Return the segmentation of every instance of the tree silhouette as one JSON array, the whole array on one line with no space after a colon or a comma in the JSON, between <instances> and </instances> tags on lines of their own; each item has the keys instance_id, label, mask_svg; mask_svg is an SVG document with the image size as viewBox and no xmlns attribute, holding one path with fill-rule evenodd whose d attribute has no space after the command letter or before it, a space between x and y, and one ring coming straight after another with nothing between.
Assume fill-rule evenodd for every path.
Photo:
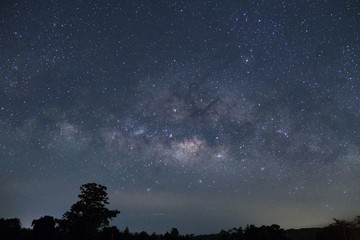
<instances>
[{"instance_id":1,"label":"tree silhouette","mask_svg":"<svg viewBox=\"0 0 360 240\"><path fill-rule=\"evenodd\" d=\"M59 223L59 227L63 234L67 236L67 238L72 239L95 239L100 229L105 227L109 225L109 220L110 220L118 215L121 212L117 210L110 210L106 208L106 205L109 204L106 187L95 183L89 183L81 186L80 188L81 192L78 196L80 200L71 206L71 209L64 214L62 219L58 221Z\"/></svg>"},{"instance_id":2,"label":"tree silhouette","mask_svg":"<svg viewBox=\"0 0 360 240\"><path fill-rule=\"evenodd\" d=\"M340 227L343 235L343 239L346 240L348 240L348 234L349 236L348 229L354 226L354 223L345 221L346 220L339 220L334 218L335 223L333 223L333 226L338 227Z\"/></svg>"},{"instance_id":3,"label":"tree silhouette","mask_svg":"<svg viewBox=\"0 0 360 240\"><path fill-rule=\"evenodd\" d=\"M43 240L50 239L54 239L55 237L55 225L56 223L54 217L50 216L44 216L39 219L35 220L32 221L33 230L35 238L36 239L40 240L45 239Z\"/></svg>"},{"instance_id":4,"label":"tree silhouette","mask_svg":"<svg viewBox=\"0 0 360 240\"><path fill-rule=\"evenodd\" d=\"M179 238L179 232L177 228L172 228L170 234L171 239L174 240Z\"/></svg>"},{"instance_id":5,"label":"tree silhouette","mask_svg":"<svg viewBox=\"0 0 360 240\"><path fill-rule=\"evenodd\" d=\"M113 227L106 227L102 229L101 235L100 239L107 239L109 240L120 239L121 235L119 229L115 226L111 226Z\"/></svg>"},{"instance_id":6,"label":"tree silhouette","mask_svg":"<svg viewBox=\"0 0 360 240\"><path fill-rule=\"evenodd\" d=\"M360 235L359 222L360 219L359 216L354 219L354 221L350 221L335 219L334 217L334 223L331 224L324 228L323 231L318 234L317 239L320 240L351 240L356 239L356 240L360 239Z\"/></svg>"},{"instance_id":7,"label":"tree silhouette","mask_svg":"<svg viewBox=\"0 0 360 240\"><path fill-rule=\"evenodd\" d=\"M1 239L8 240L8 239L10 240L17 239L15 238L19 235L21 228L21 224L19 219L18 218L6 219L1 218L0 221L0 235Z\"/></svg>"},{"instance_id":8,"label":"tree silhouette","mask_svg":"<svg viewBox=\"0 0 360 240\"><path fill-rule=\"evenodd\" d=\"M359 226L360 224L360 216L356 216L354 220L354 225L357 226L355 225Z\"/></svg>"}]
</instances>

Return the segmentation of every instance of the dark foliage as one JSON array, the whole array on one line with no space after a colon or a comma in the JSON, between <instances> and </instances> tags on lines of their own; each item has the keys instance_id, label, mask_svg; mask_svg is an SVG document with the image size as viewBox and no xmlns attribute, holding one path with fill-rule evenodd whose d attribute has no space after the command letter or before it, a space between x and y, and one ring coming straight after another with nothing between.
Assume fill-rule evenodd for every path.
<instances>
[{"instance_id":1,"label":"dark foliage","mask_svg":"<svg viewBox=\"0 0 360 240\"><path fill-rule=\"evenodd\" d=\"M323 231L318 234L317 239L318 240L359 240L360 238L360 220L360 216L358 216L353 220L355 221L349 221L334 219L334 223L331 224L323 229Z\"/></svg>"},{"instance_id":2,"label":"dark foliage","mask_svg":"<svg viewBox=\"0 0 360 240\"><path fill-rule=\"evenodd\" d=\"M98 238L99 230L109 225L109 221L121 212L117 210L110 210L105 207L109 203L107 195L107 187L94 183L89 183L81 186L80 188L81 192L78 196L80 200L71 206L71 209L64 214L62 219L58 221L61 235L69 239L84 239L89 240Z\"/></svg>"},{"instance_id":3,"label":"dark foliage","mask_svg":"<svg viewBox=\"0 0 360 240\"><path fill-rule=\"evenodd\" d=\"M301 229L293 229L285 230L285 234L287 237L288 238L292 240L316 240L317 235L324 229L320 228L303 228Z\"/></svg>"},{"instance_id":4,"label":"dark foliage","mask_svg":"<svg viewBox=\"0 0 360 240\"><path fill-rule=\"evenodd\" d=\"M193 235L180 235L178 230L176 228L172 228L172 230L162 235L162 234L159 235L155 233L149 234L143 231L139 233L135 232L136 233L130 233L128 228L125 228L124 232L119 231L116 227L112 226L114 227L107 227L102 230L100 234L100 238L99 239L103 240L107 239L118 240L189 240L193 238Z\"/></svg>"},{"instance_id":5,"label":"dark foliage","mask_svg":"<svg viewBox=\"0 0 360 240\"><path fill-rule=\"evenodd\" d=\"M218 236L218 240L285 240L289 239L285 236L285 230L281 229L279 225L275 225L257 227L253 225L247 226L244 231L241 227L239 228L234 228L227 231L223 230L221 230Z\"/></svg>"},{"instance_id":6,"label":"dark foliage","mask_svg":"<svg viewBox=\"0 0 360 240\"><path fill-rule=\"evenodd\" d=\"M10 240L17 239L20 233L21 229L21 224L19 219L18 218L6 219L1 218L0 221L0 233L1 239L6 240Z\"/></svg>"},{"instance_id":7,"label":"dark foliage","mask_svg":"<svg viewBox=\"0 0 360 240\"><path fill-rule=\"evenodd\" d=\"M50 216L46 216L33 220L32 225L32 229L21 228L21 224L19 218L6 219L0 218L0 240L73 240L71 239L81 240L179 240L284 240L360 240L360 216L356 217L353 221L347 221L334 219L334 223L322 229L318 228L310 229L289 230L285 231L278 225L265 226L257 227L253 225L249 225L244 229L240 228L233 228L227 231L222 230L217 234L196 236L190 235L181 235L177 228L172 228L170 232L163 234L152 233L151 235L143 231L139 233L131 233L127 226L122 232L115 226L108 227L109 221L120 213L118 210L110 210L105 207L109 203L105 186L94 183L88 183L80 187L79 201L72 205L70 210L65 213L62 219L55 219Z\"/></svg>"},{"instance_id":8,"label":"dark foliage","mask_svg":"<svg viewBox=\"0 0 360 240\"><path fill-rule=\"evenodd\" d=\"M33 231L33 235L35 239L39 240L56 239L55 228L56 223L54 218L51 216L45 216L33 221L32 222Z\"/></svg>"}]
</instances>

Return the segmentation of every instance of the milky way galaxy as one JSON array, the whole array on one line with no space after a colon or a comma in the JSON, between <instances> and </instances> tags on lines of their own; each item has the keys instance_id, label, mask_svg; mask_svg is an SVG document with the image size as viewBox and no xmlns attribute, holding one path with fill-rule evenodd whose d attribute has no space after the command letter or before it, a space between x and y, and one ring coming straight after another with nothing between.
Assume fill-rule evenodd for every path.
<instances>
[{"instance_id":1,"label":"milky way galaxy","mask_svg":"<svg viewBox=\"0 0 360 240\"><path fill-rule=\"evenodd\" d=\"M161 1L0 1L0 217L19 217L25 227L34 219L48 214L58 218L75 202L81 183L94 182L107 186L112 208L122 211L112 223L122 230L128 225L131 231L164 232L176 226L181 233L213 233L233 227L276 223L285 228L323 226L335 218L352 218L360 213L360 1Z\"/></svg>"}]
</instances>

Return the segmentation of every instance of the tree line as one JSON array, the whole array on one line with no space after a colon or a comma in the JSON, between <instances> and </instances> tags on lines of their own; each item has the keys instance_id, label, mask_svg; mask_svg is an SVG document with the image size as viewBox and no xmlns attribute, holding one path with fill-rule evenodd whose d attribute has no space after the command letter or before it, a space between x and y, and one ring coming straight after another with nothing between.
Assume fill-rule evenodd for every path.
<instances>
[{"instance_id":1,"label":"tree line","mask_svg":"<svg viewBox=\"0 0 360 240\"><path fill-rule=\"evenodd\" d=\"M127 227L124 231L120 231L116 226L109 227L109 222L121 212L118 210L109 210L106 206L109 202L105 186L94 183L90 183L80 186L79 200L71 206L70 210L64 213L62 219L56 219L51 216L44 216L38 219L32 220L32 229L22 228L19 218L6 219L0 218L0 239L7 240L112 240L215 240L289 240L293 239L324 240L360 240L360 216L356 217L353 221L349 221L334 219L333 223L317 232L315 237L302 238L301 234L295 237L289 237L286 231L278 225L265 226L257 227L253 225L249 225L244 229L240 228L233 228L227 231L221 230L218 234L201 236L187 235L181 235L176 228L172 228L170 232L163 234L152 233L151 235L143 231L139 233L131 233Z\"/></svg>"}]
</instances>

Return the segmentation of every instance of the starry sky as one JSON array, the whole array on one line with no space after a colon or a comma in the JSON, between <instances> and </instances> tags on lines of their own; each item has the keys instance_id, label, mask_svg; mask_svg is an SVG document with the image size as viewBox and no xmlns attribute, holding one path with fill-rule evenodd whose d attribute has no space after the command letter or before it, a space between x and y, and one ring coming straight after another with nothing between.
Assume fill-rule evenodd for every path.
<instances>
[{"instance_id":1,"label":"starry sky","mask_svg":"<svg viewBox=\"0 0 360 240\"><path fill-rule=\"evenodd\" d=\"M339 0L239 1L107 1L4 0L0 2L0 218L20 217L23 225L29 227L33 219L48 215L60 218L77 200L80 184L95 182L107 186L112 208L122 211L112 223L122 230L128 225L130 231L165 232L176 226L181 233L215 233L232 227L278 223L285 228L324 226L334 218L352 218L360 212L360 2Z\"/></svg>"}]
</instances>

